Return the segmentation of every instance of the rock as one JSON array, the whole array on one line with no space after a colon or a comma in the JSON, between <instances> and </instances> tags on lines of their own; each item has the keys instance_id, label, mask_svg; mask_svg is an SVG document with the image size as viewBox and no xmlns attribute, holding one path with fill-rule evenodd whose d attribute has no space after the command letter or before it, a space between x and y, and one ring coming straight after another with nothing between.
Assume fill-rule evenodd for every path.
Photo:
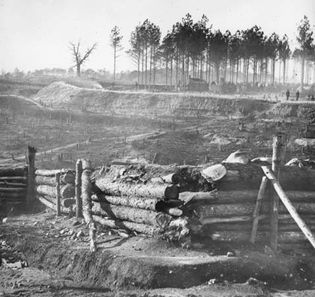
<instances>
[{"instance_id":1,"label":"rock","mask_svg":"<svg viewBox=\"0 0 315 297\"><path fill-rule=\"evenodd\" d=\"M218 283L218 279L214 278L212 280L211 278L208 282L208 285L212 285Z\"/></svg>"},{"instance_id":2,"label":"rock","mask_svg":"<svg viewBox=\"0 0 315 297\"><path fill-rule=\"evenodd\" d=\"M247 156L247 152L244 152L240 150L237 150L229 155L222 163L233 163L248 164L249 162L249 158Z\"/></svg>"},{"instance_id":3,"label":"rock","mask_svg":"<svg viewBox=\"0 0 315 297\"><path fill-rule=\"evenodd\" d=\"M235 256L234 252L229 251L228 253L227 251L227 257L234 257Z\"/></svg>"},{"instance_id":4,"label":"rock","mask_svg":"<svg viewBox=\"0 0 315 297\"><path fill-rule=\"evenodd\" d=\"M6 217L2 219L2 223L6 223L8 220L8 218Z\"/></svg>"}]
</instances>

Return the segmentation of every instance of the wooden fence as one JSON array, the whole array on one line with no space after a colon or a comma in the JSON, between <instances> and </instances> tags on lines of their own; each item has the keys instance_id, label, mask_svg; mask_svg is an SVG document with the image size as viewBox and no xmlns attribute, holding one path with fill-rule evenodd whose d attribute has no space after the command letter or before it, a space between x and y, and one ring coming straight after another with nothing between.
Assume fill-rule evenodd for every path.
<instances>
[{"instance_id":1,"label":"wooden fence","mask_svg":"<svg viewBox=\"0 0 315 297\"><path fill-rule=\"evenodd\" d=\"M210 182L201 175L202 167L190 166L167 166L131 164L122 164L93 170L88 161L82 160L77 161L75 170L69 169L52 170L34 169L33 159L35 151L27 155L28 163L26 167L13 169L0 169L0 199L11 203L32 202L31 193L35 191L37 199L50 208L54 209L58 215L71 212L78 217L84 217L90 228L91 239L95 238L95 223L134 234L142 233L151 236L160 236L169 240L180 240L191 234L210 238L214 241L265 243L275 249L279 246L300 244L310 246L315 244L312 232L315 232L315 169L281 166L281 140L278 135L275 139L273 162L272 167L262 167L256 164L225 164L227 175L218 182ZM95 249L95 240L91 247Z\"/></svg>"}]
</instances>

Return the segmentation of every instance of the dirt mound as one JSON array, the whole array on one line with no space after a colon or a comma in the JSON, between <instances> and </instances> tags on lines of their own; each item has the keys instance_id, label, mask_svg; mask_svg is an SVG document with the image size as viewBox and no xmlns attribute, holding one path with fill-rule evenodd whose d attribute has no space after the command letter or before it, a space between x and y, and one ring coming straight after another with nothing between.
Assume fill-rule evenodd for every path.
<instances>
[{"instance_id":1,"label":"dirt mound","mask_svg":"<svg viewBox=\"0 0 315 297\"><path fill-rule=\"evenodd\" d=\"M310 101L310 102L305 101L307 102L283 102L279 103L274 106L268 111L264 114L268 117L270 117L275 118L273 117L282 118L293 118L306 119L311 113L315 111L315 102Z\"/></svg>"},{"instance_id":2,"label":"dirt mound","mask_svg":"<svg viewBox=\"0 0 315 297\"><path fill-rule=\"evenodd\" d=\"M272 103L264 101L245 98L236 98L238 99L219 97L202 94L184 94L162 93L137 92L129 91L114 91L85 88L80 88L61 82L51 84L37 93L35 99L53 107L59 107L75 109L111 115L116 115L132 117L162 117L193 118L201 118L216 115L235 116L239 118L246 117L250 115L270 109Z\"/></svg>"},{"instance_id":3,"label":"dirt mound","mask_svg":"<svg viewBox=\"0 0 315 297\"><path fill-rule=\"evenodd\" d=\"M68 105L73 99L73 96L77 95L80 91L80 88L67 84L63 82L55 82L42 89L35 95L34 100L41 103L46 106L57 107L64 107Z\"/></svg>"}]
</instances>

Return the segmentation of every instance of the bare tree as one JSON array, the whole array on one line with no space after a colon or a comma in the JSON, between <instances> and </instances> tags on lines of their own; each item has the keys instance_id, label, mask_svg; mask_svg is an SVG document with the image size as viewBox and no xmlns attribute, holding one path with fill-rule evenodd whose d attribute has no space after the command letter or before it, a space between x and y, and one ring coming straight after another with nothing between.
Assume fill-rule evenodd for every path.
<instances>
[{"instance_id":1,"label":"bare tree","mask_svg":"<svg viewBox=\"0 0 315 297\"><path fill-rule=\"evenodd\" d=\"M77 75L78 76L82 75L81 74L81 67L82 65L88 58L95 49L97 44L95 43L90 47L85 50L84 54L83 55L80 51L80 43L78 40L77 44L75 44L71 42L70 44L70 48L72 55L74 59Z\"/></svg>"}]
</instances>

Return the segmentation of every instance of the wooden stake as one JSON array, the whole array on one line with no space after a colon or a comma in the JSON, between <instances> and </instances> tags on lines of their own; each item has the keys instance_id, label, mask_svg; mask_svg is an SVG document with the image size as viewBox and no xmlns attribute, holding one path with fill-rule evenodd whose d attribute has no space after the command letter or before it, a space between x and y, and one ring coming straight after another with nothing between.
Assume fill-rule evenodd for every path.
<instances>
[{"instance_id":1,"label":"wooden stake","mask_svg":"<svg viewBox=\"0 0 315 297\"><path fill-rule=\"evenodd\" d=\"M90 161L86 160L82 160L82 181L81 179L82 184L81 188L82 202L82 210L84 219L89 228L90 246L90 251L95 253L96 249L96 228L92 215L92 201L91 197L92 193L92 186L90 178L92 173L91 169L91 165Z\"/></svg>"},{"instance_id":2,"label":"wooden stake","mask_svg":"<svg viewBox=\"0 0 315 297\"><path fill-rule=\"evenodd\" d=\"M60 185L60 173L56 173L55 177L56 179L56 210L57 216L60 216L61 214L61 202Z\"/></svg>"},{"instance_id":3,"label":"wooden stake","mask_svg":"<svg viewBox=\"0 0 315 297\"><path fill-rule=\"evenodd\" d=\"M266 166L262 166L262 168L264 172L267 177L271 182L276 192L290 214L301 230L305 236L309 241L315 249L315 239L311 231L307 226L303 220L299 215L287 196L283 190L279 182L276 178L273 172Z\"/></svg>"},{"instance_id":4,"label":"wooden stake","mask_svg":"<svg viewBox=\"0 0 315 297\"><path fill-rule=\"evenodd\" d=\"M271 219L270 223L271 227L270 240L270 244L272 249L275 250L277 249L278 241L278 215L279 201L279 197L273 193L271 203ZM283 158L283 154L284 140L285 138L283 133L278 133L273 139L273 146L272 165L272 169L275 174L275 175L279 180L279 176L280 172L279 170L281 162Z\"/></svg>"},{"instance_id":5,"label":"wooden stake","mask_svg":"<svg viewBox=\"0 0 315 297\"><path fill-rule=\"evenodd\" d=\"M259 216L263 198L265 197L265 194L268 182L268 179L264 176L262 179L262 180L258 194L255 207L253 214L253 222L250 240L251 243L255 243L256 236L257 232L258 225L260 217Z\"/></svg>"},{"instance_id":6,"label":"wooden stake","mask_svg":"<svg viewBox=\"0 0 315 297\"><path fill-rule=\"evenodd\" d=\"M82 173L82 162L79 158L76 163L75 185L75 189L76 207L76 218L82 217L82 202L81 193L82 179L81 181Z\"/></svg>"},{"instance_id":7,"label":"wooden stake","mask_svg":"<svg viewBox=\"0 0 315 297\"><path fill-rule=\"evenodd\" d=\"M36 150L34 147L28 146L27 155L26 154L26 159L28 170L27 176L28 180L27 189L26 204L28 208L31 206L35 198L35 158Z\"/></svg>"}]
</instances>

